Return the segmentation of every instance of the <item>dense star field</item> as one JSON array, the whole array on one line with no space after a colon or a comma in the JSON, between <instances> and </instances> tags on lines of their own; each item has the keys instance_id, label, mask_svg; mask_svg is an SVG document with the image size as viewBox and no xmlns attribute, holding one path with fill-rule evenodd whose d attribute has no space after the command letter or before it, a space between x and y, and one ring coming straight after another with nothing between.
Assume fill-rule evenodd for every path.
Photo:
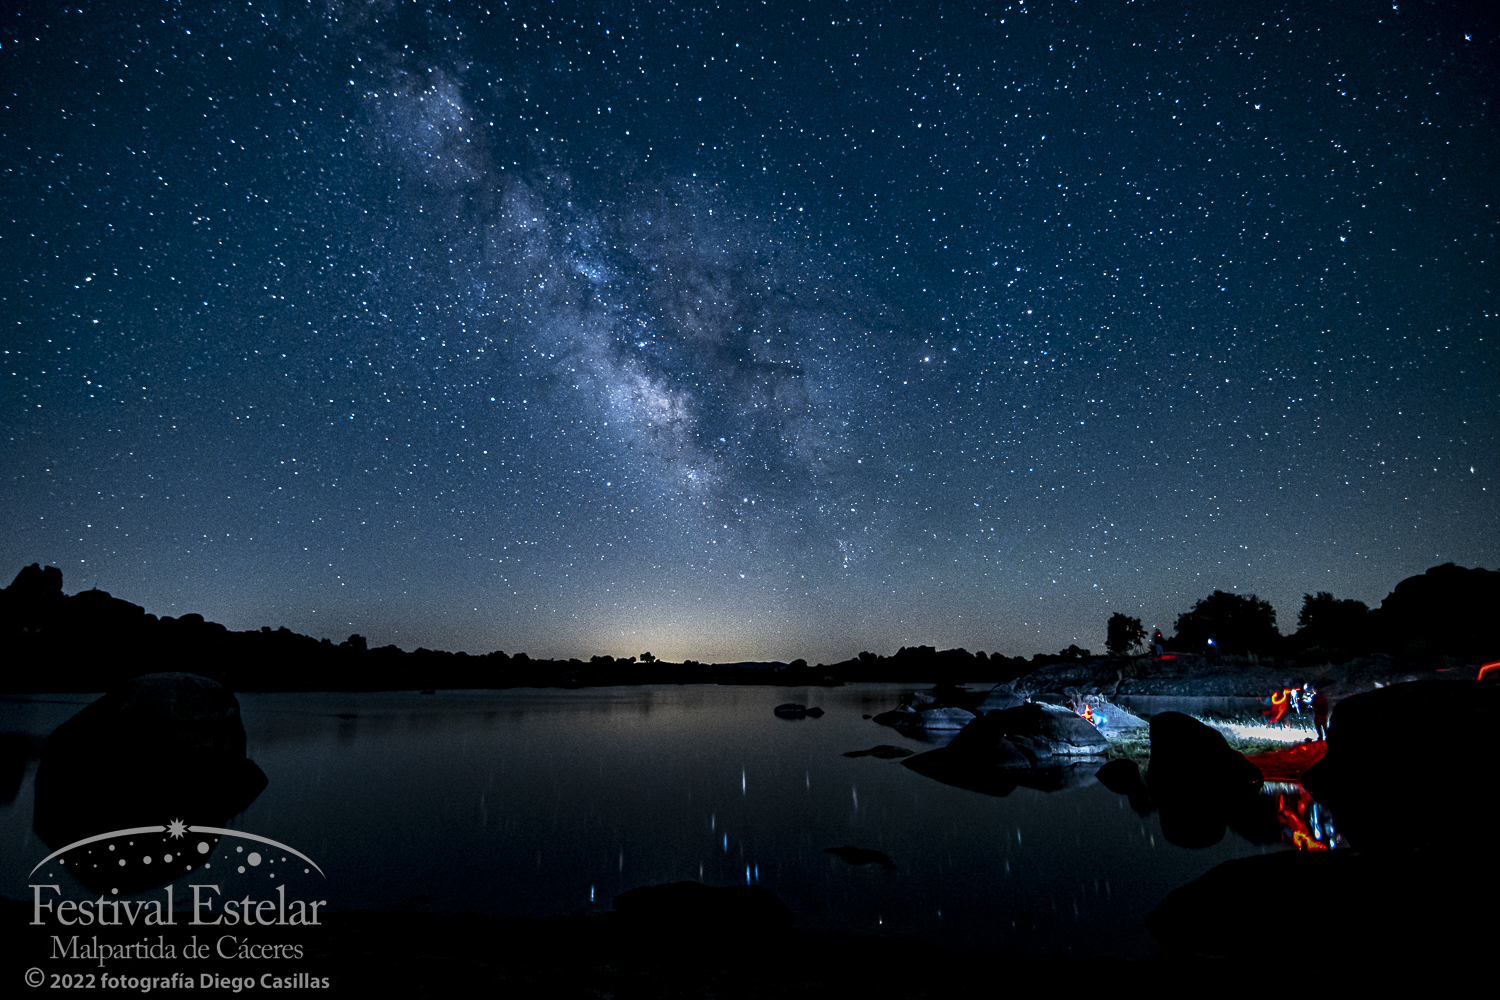
<instances>
[{"instance_id":1,"label":"dense star field","mask_svg":"<svg viewBox=\"0 0 1500 1000\"><path fill-rule=\"evenodd\" d=\"M1500 565L1496 75L1500 19L1482 5L974 5L831 3L252 4L26 4L0 17L0 252L2 572L36 561L61 566L69 592L95 585L165 616L195 611L237 629L284 625L313 635L457 650L818 661L919 643L1019 654L1103 644L1105 619L1119 610L1162 628L1216 587L1270 599L1290 632L1305 591L1378 603L1398 580L1438 563Z\"/></svg>"}]
</instances>

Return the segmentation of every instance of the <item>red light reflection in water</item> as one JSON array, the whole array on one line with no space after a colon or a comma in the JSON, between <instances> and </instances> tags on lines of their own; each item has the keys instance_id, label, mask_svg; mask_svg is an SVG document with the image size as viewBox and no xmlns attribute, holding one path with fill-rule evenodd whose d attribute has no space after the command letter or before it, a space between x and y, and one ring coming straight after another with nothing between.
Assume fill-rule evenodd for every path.
<instances>
[{"instance_id":1,"label":"red light reflection in water","mask_svg":"<svg viewBox=\"0 0 1500 1000\"><path fill-rule=\"evenodd\" d=\"M1483 680L1487 672L1493 670L1500 669L1500 660L1496 660L1485 664L1480 667L1478 674L1478 679Z\"/></svg>"},{"instance_id":2,"label":"red light reflection in water","mask_svg":"<svg viewBox=\"0 0 1500 1000\"><path fill-rule=\"evenodd\" d=\"M1298 850L1325 851L1339 845L1331 818L1300 784L1276 782L1267 785L1274 790L1277 817L1282 827L1283 838Z\"/></svg>"}]
</instances>

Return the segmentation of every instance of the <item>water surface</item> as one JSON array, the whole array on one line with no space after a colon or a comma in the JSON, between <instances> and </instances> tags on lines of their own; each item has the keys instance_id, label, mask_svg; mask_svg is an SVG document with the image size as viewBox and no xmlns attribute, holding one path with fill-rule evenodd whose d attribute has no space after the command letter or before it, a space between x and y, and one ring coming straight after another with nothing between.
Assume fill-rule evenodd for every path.
<instances>
[{"instance_id":1,"label":"water surface","mask_svg":"<svg viewBox=\"0 0 1500 1000\"><path fill-rule=\"evenodd\" d=\"M1138 817L1122 797L1097 784L1051 793L1022 788L1000 798L938 784L890 760L841 756L885 742L920 752L933 747L861 718L894 707L906 687L870 684L828 688L682 686L415 693L241 694L250 755L269 776L268 789L230 825L293 845L324 868L330 909L378 909L534 917L607 910L614 895L637 886L689 879L716 885L756 883L773 890L798 916L798 926L887 934L1000 951L1142 956L1155 950L1141 920L1167 893L1227 859L1266 851L1232 832L1212 847L1189 851L1164 841L1156 816ZM10 898L27 897L25 873L49 852L31 830L33 760L14 801L0 807L0 856ZM90 700L86 695L0 701L0 730L44 734ZM884 851L897 867L852 866L825 850L846 845ZM822 719L783 720L771 711L789 700L825 709Z\"/></svg>"}]
</instances>

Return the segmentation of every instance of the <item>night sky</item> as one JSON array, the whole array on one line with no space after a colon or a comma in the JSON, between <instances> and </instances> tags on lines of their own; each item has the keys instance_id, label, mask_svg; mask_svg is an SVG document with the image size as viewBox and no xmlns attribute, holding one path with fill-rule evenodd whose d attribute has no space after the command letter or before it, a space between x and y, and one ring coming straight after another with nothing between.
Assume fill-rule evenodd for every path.
<instances>
[{"instance_id":1,"label":"night sky","mask_svg":"<svg viewBox=\"0 0 1500 1000\"><path fill-rule=\"evenodd\" d=\"M1105 619L1120 610L1163 629L1216 587L1270 599L1289 633L1306 591L1379 603L1397 581L1441 562L1500 567L1500 250L1499 17L1479 4L994 4L756 3L741 4L193 3L21 5L0 16L0 372L0 582L34 560L62 567L68 592L97 586L163 615L196 611L222 624L453 650L827 661L919 643L1018 654L1104 644Z\"/></svg>"}]
</instances>

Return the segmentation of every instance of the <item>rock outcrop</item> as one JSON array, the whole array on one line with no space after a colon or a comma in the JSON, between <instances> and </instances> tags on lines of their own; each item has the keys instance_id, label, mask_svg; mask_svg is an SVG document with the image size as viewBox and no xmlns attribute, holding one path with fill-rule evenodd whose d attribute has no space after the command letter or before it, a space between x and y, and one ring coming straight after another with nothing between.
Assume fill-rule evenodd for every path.
<instances>
[{"instance_id":1,"label":"rock outcrop","mask_svg":"<svg viewBox=\"0 0 1500 1000\"><path fill-rule=\"evenodd\" d=\"M1000 711L1018 707L1025 704L1025 699L1015 693L1016 680L1013 680L1002 684L998 684L987 693L983 699L974 710L976 716L982 716L991 711Z\"/></svg>"},{"instance_id":2,"label":"rock outcrop","mask_svg":"<svg viewBox=\"0 0 1500 1000\"><path fill-rule=\"evenodd\" d=\"M1001 711L991 712L963 729L945 749L978 760L1009 757L1010 751L1000 745L1005 742L1020 749L1034 764L1056 757L1086 757L1103 755L1109 742L1098 729L1071 710L1058 706L1033 703Z\"/></svg>"},{"instance_id":3,"label":"rock outcrop","mask_svg":"<svg viewBox=\"0 0 1500 1000\"><path fill-rule=\"evenodd\" d=\"M1088 696L1080 700L1086 703L1093 715L1092 724L1107 738L1111 739L1140 730L1146 729L1149 724L1146 719L1140 717L1100 696Z\"/></svg>"},{"instance_id":4,"label":"rock outcrop","mask_svg":"<svg viewBox=\"0 0 1500 1000\"><path fill-rule=\"evenodd\" d=\"M904 760L902 764L939 781L1002 796L1021 784L1053 790L1090 783L1109 741L1089 723L1068 709L1032 702L1012 709L990 712L966 725L947 746Z\"/></svg>"}]
</instances>

